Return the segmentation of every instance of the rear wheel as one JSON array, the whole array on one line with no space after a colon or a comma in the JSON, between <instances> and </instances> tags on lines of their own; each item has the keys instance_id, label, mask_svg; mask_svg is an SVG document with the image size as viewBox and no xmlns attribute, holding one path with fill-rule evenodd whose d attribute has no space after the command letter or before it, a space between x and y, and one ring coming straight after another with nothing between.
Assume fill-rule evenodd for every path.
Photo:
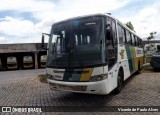
<instances>
[{"instance_id":1,"label":"rear wheel","mask_svg":"<svg viewBox=\"0 0 160 115\"><path fill-rule=\"evenodd\" d=\"M117 84L117 88L115 90L115 94L119 94L121 91L123 84L123 72L121 71L118 72Z\"/></svg>"}]
</instances>

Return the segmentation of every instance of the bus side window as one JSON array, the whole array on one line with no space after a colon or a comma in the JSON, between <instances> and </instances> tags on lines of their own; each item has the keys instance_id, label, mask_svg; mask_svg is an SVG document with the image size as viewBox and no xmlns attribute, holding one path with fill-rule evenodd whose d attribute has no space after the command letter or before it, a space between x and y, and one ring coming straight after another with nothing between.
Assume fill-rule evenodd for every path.
<instances>
[{"instance_id":1,"label":"bus side window","mask_svg":"<svg viewBox=\"0 0 160 115\"><path fill-rule=\"evenodd\" d=\"M117 53L116 51L117 45L116 30L116 26L115 21L108 17L106 19L106 34L105 38L106 42L106 47L107 55L106 62L108 59L108 66L109 68L113 66L116 61L116 56L117 58L116 53Z\"/></svg>"},{"instance_id":2,"label":"bus side window","mask_svg":"<svg viewBox=\"0 0 160 115\"><path fill-rule=\"evenodd\" d=\"M131 44L131 36L128 30L126 30L126 32L127 44Z\"/></svg>"},{"instance_id":3,"label":"bus side window","mask_svg":"<svg viewBox=\"0 0 160 115\"><path fill-rule=\"evenodd\" d=\"M137 46L137 38L138 37L134 36L135 42L135 46Z\"/></svg>"},{"instance_id":4,"label":"bus side window","mask_svg":"<svg viewBox=\"0 0 160 115\"><path fill-rule=\"evenodd\" d=\"M123 43L126 43L126 39L125 30L126 29L122 28L122 33L123 39Z\"/></svg>"},{"instance_id":5,"label":"bus side window","mask_svg":"<svg viewBox=\"0 0 160 115\"><path fill-rule=\"evenodd\" d=\"M115 21L112 20L112 31L113 37L114 45L117 46L117 40L116 27Z\"/></svg>"},{"instance_id":6,"label":"bus side window","mask_svg":"<svg viewBox=\"0 0 160 115\"><path fill-rule=\"evenodd\" d=\"M143 46L142 45L140 37L139 40L139 47Z\"/></svg>"},{"instance_id":7,"label":"bus side window","mask_svg":"<svg viewBox=\"0 0 160 115\"><path fill-rule=\"evenodd\" d=\"M137 46L140 47L140 40L137 36Z\"/></svg>"},{"instance_id":8,"label":"bus side window","mask_svg":"<svg viewBox=\"0 0 160 115\"><path fill-rule=\"evenodd\" d=\"M107 21L106 24L106 40L109 40L111 39L111 19L107 17L106 20ZM110 41L108 41L108 42L109 42Z\"/></svg>"},{"instance_id":9,"label":"bus side window","mask_svg":"<svg viewBox=\"0 0 160 115\"><path fill-rule=\"evenodd\" d=\"M139 48L139 38L137 36L137 45Z\"/></svg>"},{"instance_id":10,"label":"bus side window","mask_svg":"<svg viewBox=\"0 0 160 115\"><path fill-rule=\"evenodd\" d=\"M131 34L132 41L132 45L135 45L135 42L133 34Z\"/></svg>"},{"instance_id":11,"label":"bus side window","mask_svg":"<svg viewBox=\"0 0 160 115\"><path fill-rule=\"evenodd\" d=\"M114 43L114 59L115 57L114 64L117 60L117 35L116 24L114 20L112 20L112 31Z\"/></svg>"},{"instance_id":12,"label":"bus side window","mask_svg":"<svg viewBox=\"0 0 160 115\"><path fill-rule=\"evenodd\" d=\"M137 45L139 48L139 38L137 36Z\"/></svg>"},{"instance_id":13,"label":"bus side window","mask_svg":"<svg viewBox=\"0 0 160 115\"><path fill-rule=\"evenodd\" d=\"M124 44L126 39L125 36L125 32L124 28L122 28L118 23L118 29L119 41L120 44Z\"/></svg>"},{"instance_id":14,"label":"bus side window","mask_svg":"<svg viewBox=\"0 0 160 115\"><path fill-rule=\"evenodd\" d=\"M130 45L134 44L133 43L132 39L132 35L129 31L130 37Z\"/></svg>"},{"instance_id":15,"label":"bus side window","mask_svg":"<svg viewBox=\"0 0 160 115\"><path fill-rule=\"evenodd\" d=\"M118 31L119 43L123 43L123 38L120 25L118 23Z\"/></svg>"},{"instance_id":16,"label":"bus side window","mask_svg":"<svg viewBox=\"0 0 160 115\"><path fill-rule=\"evenodd\" d=\"M141 47L141 39L139 37L139 47Z\"/></svg>"},{"instance_id":17,"label":"bus side window","mask_svg":"<svg viewBox=\"0 0 160 115\"><path fill-rule=\"evenodd\" d=\"M113 24L112 26L113 22L112 24L112 19L108 17L107 16L106 29L106 39L105 37L106 41L106 44L108 48L114 48L115 44L114 46L115 38L115 34L114 36L115 30L115 28Z\"/></svg>"},{"instance_id":18,"label":"bus side window","mask_svg":"<svg viewBox=\"0 0 160 115\"><path fill-rule=\"evenodd\" d=\"M140 40L140 47L143 48L143 43L141 39Z\"/></svg>"}]
</instances>

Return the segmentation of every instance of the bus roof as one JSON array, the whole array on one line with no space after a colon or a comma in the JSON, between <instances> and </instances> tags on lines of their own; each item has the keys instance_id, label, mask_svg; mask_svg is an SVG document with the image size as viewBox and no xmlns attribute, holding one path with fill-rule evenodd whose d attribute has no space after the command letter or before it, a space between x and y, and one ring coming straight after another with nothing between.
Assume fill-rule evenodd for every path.
<instances>
[{"instance_id":1,"label":"bus roof","mask_svg":"<svg viewBox=\"0 0 160 115\"><path fill-rule=\"evenodd\" d=\"M134 31L129 28L124 24L116 18L111 15L110 15L106 13L107 14L100 13L96 13L98 14L94 14L79 16L70 18L56 22L52 25L52 26L59 23L68 21L76 19L88 17L95 16L100 16L109 17L113 19L120 24L122 25L120 26L122 26L126 29L130 31L131 33L135 35L139 38L141 39Z\"/></svg>"},{"instance_id":2,"label":"bus roof","mask_svg":"<svg viewBox=\"0 0 160 115\"><path fill-rule=\"evenodd\" d=\"M54 23L53 25L63 22L70 21L71 20L83 18L87 17L96 16L105 16L105 14L99 14L101 13L97 14L85 15L74 17L63 20L59 21Z\"/></svg>"}]
</instances>

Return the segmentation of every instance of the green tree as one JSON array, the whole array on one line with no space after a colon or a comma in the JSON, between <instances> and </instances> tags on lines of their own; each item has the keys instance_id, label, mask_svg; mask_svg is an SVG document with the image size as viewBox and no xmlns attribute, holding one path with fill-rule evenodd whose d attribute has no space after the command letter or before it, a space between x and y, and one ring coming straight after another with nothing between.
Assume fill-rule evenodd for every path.
<instances>
[{"instance_id":1,"label":"green tree","mask_svg":"<svg viewBox=\"0 0 160 115\"><path fill-rule=\"evenodd\" d=\"M158 32L150 32L150 34L147 38L148 42L149 41L152 39L154 39L154 35Z\"/></svg>"},{"instance_id":2,"label":"green tree","mask_svg":"<svg viewBox=\"0 0 160 115\"><path fill-rule=\"evenodd\" d=\"M125 25L133 31L134 31L134 28L131 22L127 22Z\"/></svg>"},{"instance_id":3,"label":"green tree","mask_svg":"<svg viewBox=\"0 0 160 115\"><path fill-rule=\"evenodd\" d=\"M150 44L149 40L150 42L150 40L155 38L155 36L154 35L158 32L150 32L148 37L147 38L148 42L148 46L146 48L146 52L145 52L146 54L149 50L150 52L150 49L155 45L151 44Z\"/></svg>"}]
</instances>

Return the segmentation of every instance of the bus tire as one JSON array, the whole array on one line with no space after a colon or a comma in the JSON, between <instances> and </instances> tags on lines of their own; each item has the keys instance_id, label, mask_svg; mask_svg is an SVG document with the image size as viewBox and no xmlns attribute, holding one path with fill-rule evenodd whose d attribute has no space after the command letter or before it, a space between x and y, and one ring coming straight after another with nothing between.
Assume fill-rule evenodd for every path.
<instances>
[{"instance_id":1,"label":"bus tire","mask_svg":"<svg viewBox=\"0 0 160 115\"><path fill-rule=\"evenodd\" d=\"M121 91L123 84L123 70L121 68L118 73L117 82L117 86L115 90L115 94L119 94Z\"/></svg>"}]
</instances>

